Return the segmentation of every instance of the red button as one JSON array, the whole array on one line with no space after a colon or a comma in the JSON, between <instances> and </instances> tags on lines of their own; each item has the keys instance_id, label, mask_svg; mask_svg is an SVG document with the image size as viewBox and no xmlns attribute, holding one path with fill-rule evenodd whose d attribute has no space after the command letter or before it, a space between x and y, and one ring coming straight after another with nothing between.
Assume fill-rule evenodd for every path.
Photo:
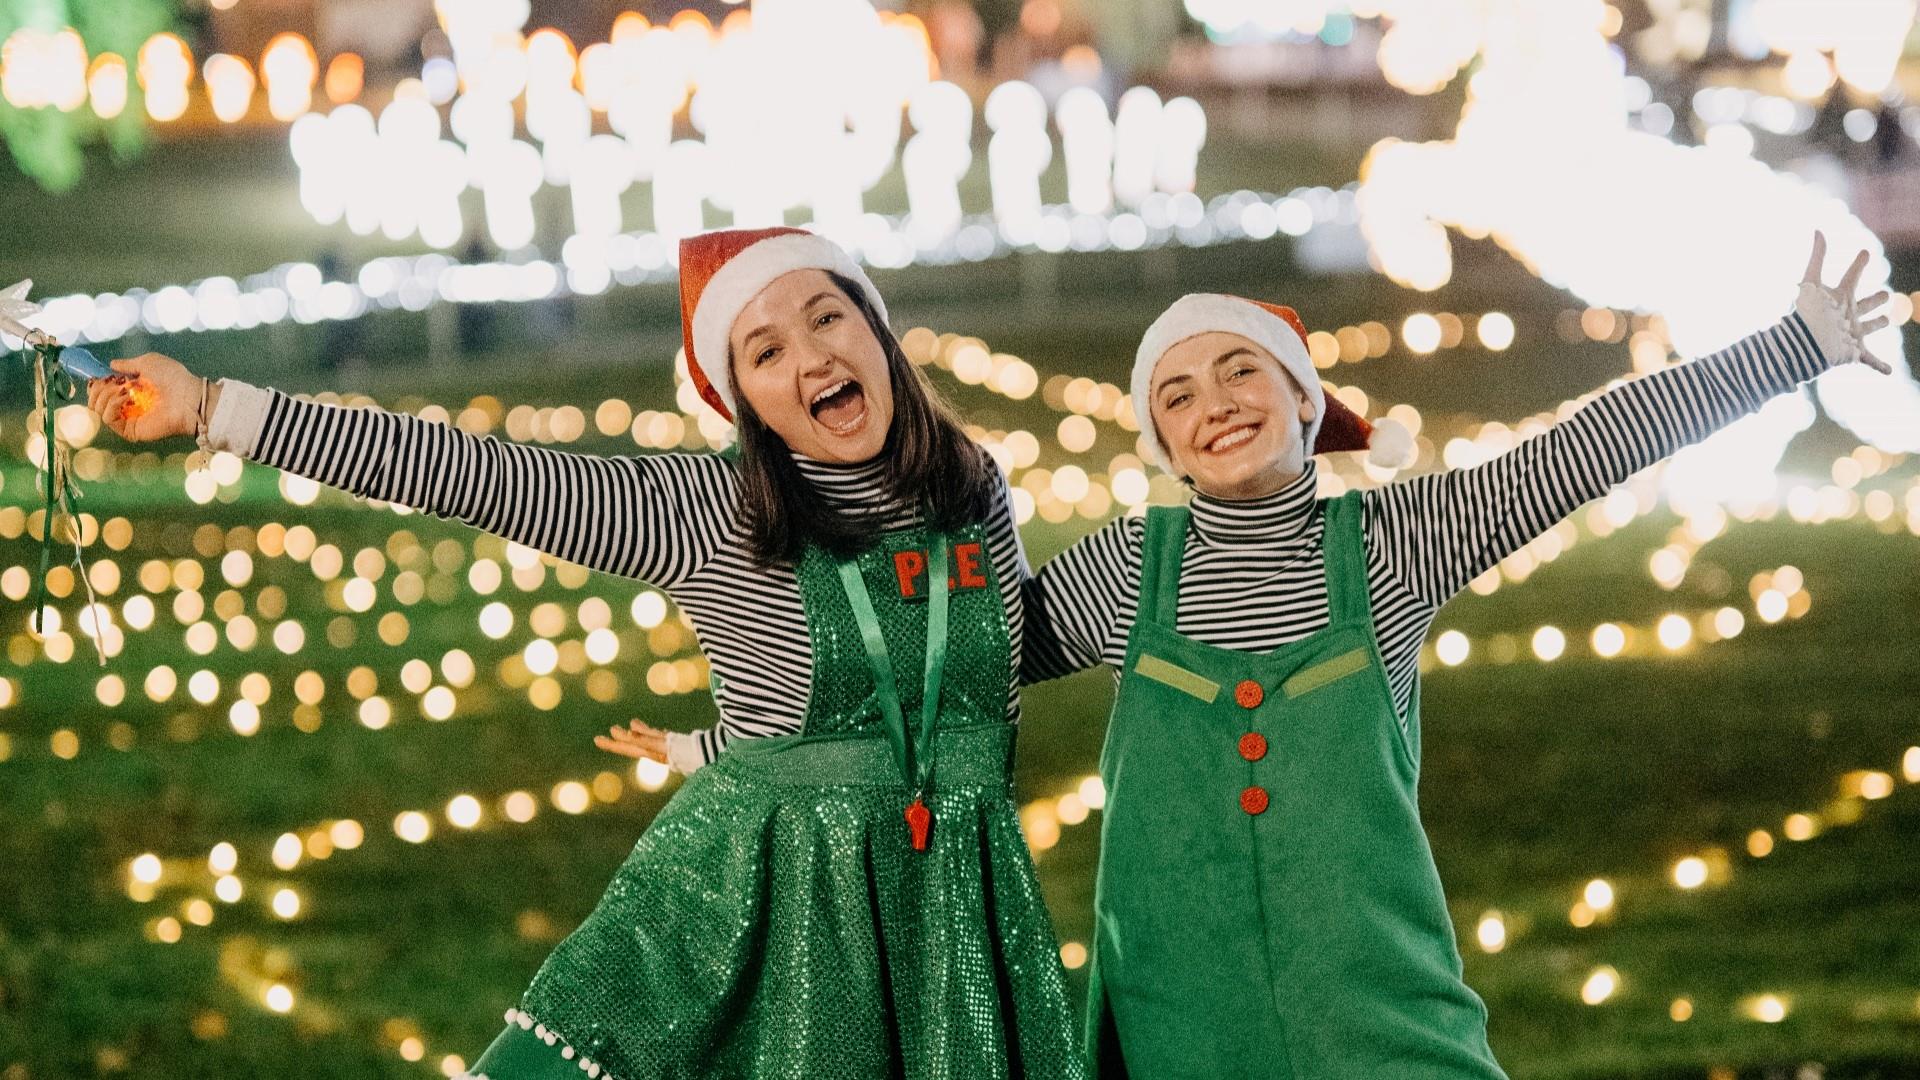
<instances>
[{"instance_id":1,"label":"red button","mask_svg":"<svg viewBox=\"0 0 1920 1080\"><path fill-rule=\"evenodd\" d=\"M1243 790L1240 796L1240 804L1242 809L1250 815L1258 815L1264 813L1269 805L1269 796L1265 789L1258 786L1249 786Z\"/></svg>"},{"instance_id":2,"label":"red button","mask_svg":"<svg viewBox=\"0 0 1920 1080\"><path fill-rule=\"evenodd\" d=\"M1256 732L1248 732L1241 737L1238 744L1239 753L1246 760L1251 762L1261 760L1266 755L1268 747L1267 741L1264 736Z\"/></svg>"},{"instance_id":3,"label":"red button","mask_svg":"<svg viewBox=\"0 0 1920 1080\"><path fill-rule=\"evenodd\" d=\"M1244 708L1253 709L1260 705L1264 697L1264 691L1260 684L1253 680L1249 679L1239 682L1235 689L1235 701Z\"/></svg>"}]
</instances>

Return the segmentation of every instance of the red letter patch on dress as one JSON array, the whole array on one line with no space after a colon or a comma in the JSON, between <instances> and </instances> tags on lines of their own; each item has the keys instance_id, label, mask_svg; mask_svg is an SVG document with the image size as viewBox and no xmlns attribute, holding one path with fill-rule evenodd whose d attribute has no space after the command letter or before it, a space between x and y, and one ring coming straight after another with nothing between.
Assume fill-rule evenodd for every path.
<instances>
[{"instance_id":1,"label":"red letter patch on dress","mask_svg":"<svg viewBox=\"0 0 1920 1080\"><path fill-rule=\"evenodd\" d=\"M897 578L901 597L911 599L918 597L918 582L926 570L927 561L924 553L914 550L905 550L896 553L894 557Z\"/></svg>"},{"instance_id":2,"label":"red letter patch on dress","mask_svg":"<svg viewBox=\"0 0 1920 1080\"><path fill-rule=\"evenodd\" d=\"M982 588L989 584L980 571L982 544L975 542L957 545L954 549L955 564L957 572L957 580L953 586L958 588Z\"/></svg>"}]
</instances>

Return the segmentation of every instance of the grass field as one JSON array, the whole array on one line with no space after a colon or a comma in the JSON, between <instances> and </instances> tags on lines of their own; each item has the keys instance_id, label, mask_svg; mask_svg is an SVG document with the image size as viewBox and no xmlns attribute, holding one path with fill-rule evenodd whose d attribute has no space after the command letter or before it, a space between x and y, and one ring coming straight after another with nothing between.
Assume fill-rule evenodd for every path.
<instances>
[{"instance_id":1,"label":"grass field","mask_svg":"<svg viewBox=\"0 0 1920 1080\"><path fill-rule=\"evenodd\" d=\"M131 597L148 595L158 614L101 670L85 644L55 663L24 635L27 602L0 601L8 658L0 760L0 1080L85 1076L438 1076L448 1054L474 1058L550 946L578 921L663 799L590 745L591 734L637 713L683 729L712 722L706 694L650 692L651 668L695 655L672 617L650 631L630 614L641 585L552 567L483 596L469 581L478 559L506 566L505 545L453 523L366 507L329 492L307 507L283 499L271 470L252 468L205 506L186 499L178 457L144 463L123 452L87 488L86 511L130 524L89 550L121 572L108 602L124 627ZM1647 562L1680 522L1660 509L1599 540L1582 522L1576 545L1522 581L1458 598L1438 622L1474 643L1466 663L1432 670L1425 681L1423 804L1474 986L1489 1000L1495 1048L1515 1078L1748 1077L1920 1076L1920 785L1920 678L1911 631L1920 603L1920 541L1905 524L1917 470L1897 460L1860 489L1889 491L1901 509L1886 520L1735 522L1699 548L1677 589L1655 585ZM1122 382L1133 338L1159 305L1184 288L1223 288L1295 301L1317 327L1377 318L1391 327L1413 309L1512 312L1521 333L1504 354L1464 347L1424 360L1396 353L1332 373L1383 401L1418 404L1434 434L1531 414L1625 370L1623 346L1560 343L1552 328L1566 301L1483 248L1462 244L1460 283L1430 298L1396 293L1367 278L1308 279L1280 244L1141 257L1079 256L1054 265L1043 288L1025 263L894 273L880 282L903 324L974 334L1051 372ZM395 407L460 407L482 392L514 405L672 409L673 291L653 287L567 304L501 310L495 351L448 367L421 367L426 331L418 315L370 319L361 362L325 375L311 368L315 328L155 340L200 368L298 389L366 392ZM1040 833L1096 765L1112 677L1096 671L1027 693L1019 793ZM1034 430L1050 469L1075 460L1096 474L1131 441L1110 425L1078 456L1051 439L1059 413L964 386L932 376L984 428ZM1038 855L1063 941L1087 941L1098 812ZM35 505L14 378L0 432L12 449L0 477L5 566L37 564L16 509ZM119 272L183 277L282 250L268 229L222 247L184 236L185 268L169 272L144 232ZM1666 651L1650 640L1663 614L1743 612L1739 637ZM1788 564L1801 574L1811 607L1774 625L1759 619L1748 582ZM1852 443L1823 423L1798 444L1787 471L1816 485ZM543 709L523 657L536 636L556 643L558 703ZM1024 537L1035 561L1051 555L1096 523L1033 521ZM1628 656L1601 660L1585 635L1604 620L1634 629ZM322 581L314 556L281 553L298 525L347 564ZM232 843L242 896L220 900L210 855ZM1541 663L1526 644L1544 623L1567 630L1566 656ZM1569 919L1594 878L1614 893L1586 928ZM619 656L596 664L582 643L604 614ZM500 600L516 615L502 640L480 632L481 608ZM65 267L73 288L112 288L106 262ZM1682 857L1702 857L1708 883L1683 891L1668 876ZM1507 938L1497 954L1476 945L1477 924L1498 910ZM477 797L480 827L456 828L446 810L462 793ZM1600 967L1617 972L1617 990L1596 1006L1580 997ZM503 796L529 792L539 812L526 824L507 821ZM409 810L430 819L431 838L408 844L394 825ZM232 709L265 687L254 734L240 734ZM589 431L576 450L633 453L634 442ZM157 664L172 668L179 684L156 702L143 685ZM152 895L129 875L143 853L161 856ZM452 718L427 720L431 685L453 691ZM221 581L228 550L250 553L244 584ZM373 580L371 606L354 611L344 581ZM277 868L275 843L291 832L304 853ZM288 655L272 639L290 620L305 640ZM447 674L453 649L472 659L470 684ZM269 908L281 888L300 899L291 920ZM200 670L219 684L202 704L188 686ZM101 678L118 676L124 700L103 704ZM1766 857L1747 854L1754 829L1776 842ZM168 581L140 581L151 560L166 560ZM268 1007L274 985L291 993L286 1014ZM303 672L325 693L302 708ZM1795 813L1817 836L1791 841Z\"/></svg>"}]
</instances>

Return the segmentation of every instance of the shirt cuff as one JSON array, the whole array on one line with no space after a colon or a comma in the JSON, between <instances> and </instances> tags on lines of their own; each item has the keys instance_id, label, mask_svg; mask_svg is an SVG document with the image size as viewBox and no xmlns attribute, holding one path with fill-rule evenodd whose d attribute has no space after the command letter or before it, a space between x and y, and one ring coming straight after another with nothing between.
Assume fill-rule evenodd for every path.
<instances>
[{"instance_id":1,"label":"shirt cuff","mask_svg":"<svg viewBox=\"0 0 1920 1080\"><path fill-rule=\"evenodd\" d=\"M1790 324L1796 321L1816 345L1824 360L1823 369L1857 361L1863 350L1863 344L1853 334L1838 294L1814 282L1803 282L1797 297L1793 314L1787 319Z\"/></svg>"},{"instance_id":2,"label":"shirt cuff","mask_svg":"<svg viewBox=\"0 0 1920 1080\"><path fill-rule=\"evenodd\" d=\"M245 458L253 458L266 422L272 392L234 379L222 379L220 397L208 422L207 441L213 449L232 453Z\"/></svg>"},{"instance_id":3,"label":"shirt cuff","mask_svg":"<svg viewBox=\"0 0 1920 1080\"><path fill-rule=\"evenodd\" d=\"M694 734L670 732L666 734L667 757L669 766L675 771L685 775L691 775L707 763L700 747L698 735Z\"/></svg>"}]
</instances>

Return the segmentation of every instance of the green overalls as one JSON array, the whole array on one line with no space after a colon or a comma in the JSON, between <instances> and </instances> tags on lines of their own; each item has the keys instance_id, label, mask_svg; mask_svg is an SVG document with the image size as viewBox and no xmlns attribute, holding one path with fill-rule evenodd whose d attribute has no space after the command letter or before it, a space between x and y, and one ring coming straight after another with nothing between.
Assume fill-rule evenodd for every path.
<instances>
[{"instance_id":1,"label":"green overalls","mask_svg":"<svg viewBox=\"0 0 1920 1080\"><path fill-rule=\"evenodd\" d=\"M1104 1078L1227 1080L1258 1077L1291 1080L1505 1080L1487 1045L1485 1006L1463 982L1460 955L1417 807L1418 693L1402 732L1371 623L1360 503L1356 494L1322 503L1329 626L1264 655L1211 646L1176 633L1179 586L1188 521L1185 508L1153 508L1147 522L1139 606L1101 764L1106 790L1088 1033L1094 1070Z\"/></svg>"},{"instance_id":2,"label":"green overalls","mask_svg":"<svg viewBox=\"0 0 1920 1080\"><path fill-rule=\"evenodd\" d=\"M591 916L553 952L473 1073L491 1080L743 1080L778 1077L812 1080L1052 1080L1083 1075L1057 945L1011 796L1013 728L1006 715L1010 665L1008 621L980 527L946 538L919 529L891 533L850 564L811 550L796 568L812 642L812 682L802 735L742 740L688 779L643 835ZM918 801L928 816L907 814Z\"/></svg>"}]
</instances>

